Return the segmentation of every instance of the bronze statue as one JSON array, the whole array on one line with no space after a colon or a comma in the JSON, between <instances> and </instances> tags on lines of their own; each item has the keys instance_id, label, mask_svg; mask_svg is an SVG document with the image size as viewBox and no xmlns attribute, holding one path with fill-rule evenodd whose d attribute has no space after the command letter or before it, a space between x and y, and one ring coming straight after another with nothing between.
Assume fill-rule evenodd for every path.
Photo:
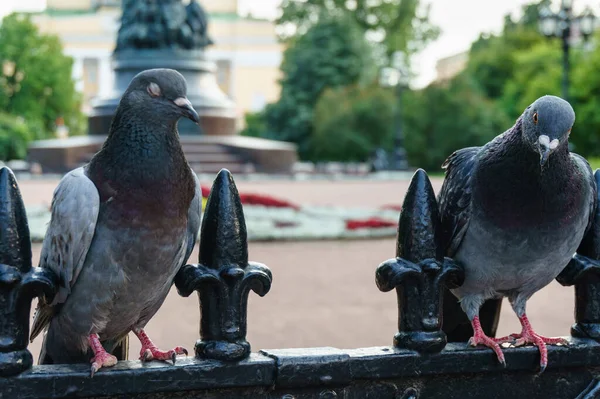
<instances>
[{"instance_id":1,"label":"bronze statue","mask_svg":"<svg viewBox=\"0 0 600 399\"><path fill-rule=\"evenodd\" d=\"M205 48L213 43L208 34L208 21L207 14L201 5L195 0L121 0L122 15L115 48L112 57L112 65L115 75L113 91L108 96L95 98L88 120L89 135L106 135L110 129L115 111L123 94L134 77L139 73L147 69L164 68L174 69L183 74L188 84L188 97L201 116L200 126L186 120L181 120L178 125L180 134L187 135L213 134L218 135L236 135L236 106L219 88L214 74L217 69L214 61L205 53Z\"/></svg>"},{"instance_id":2,"label":"bronze statue","mask_svg":"<svg viewBox=\"0 0 600 399\"><path fill-rule=\"evenodd\" d=\"M179 0L123 0L123 12L115 52L128 49L184 49L188 50L195 49L202 49L209 45L213 44L207 33L208 20L206 12L197 1L193 0L186 6Z\"/></svg>"}]
</instances>

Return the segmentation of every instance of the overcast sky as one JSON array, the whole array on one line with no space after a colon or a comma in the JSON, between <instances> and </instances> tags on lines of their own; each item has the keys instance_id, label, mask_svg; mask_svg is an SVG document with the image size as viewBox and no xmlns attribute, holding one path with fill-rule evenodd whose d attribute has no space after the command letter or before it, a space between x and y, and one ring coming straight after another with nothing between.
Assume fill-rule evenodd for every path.
<instances>
[{"instance_id":1,"label":"overcast sky","mask_svg":"<svg viewBox=\"0 0 600 399\"><path fill-rule=\"evenodd\" d=\"M431 4L431 20L442 29L440 38L423 51L415 60L415 71L419 75L415 83L417 87L425 85L435 77L435 64L438 59L468 49L471 42L477 38L480 32L496 32L502 27L503 17L506 13L520 14L521 6L533 0L422 0L422 2ZM240 0L240 12L244 14L249 11L257 16L272 17L276 15L280 0ZM44 7L45 0L0 0L0 16L14 9L39 9ZM596 16L600 14L597 6L600 2L587 0L574 0L575 8L580 10L586 5L593 5ZM558 0L553 1L558 4Z\"/></svg>"}]
</instances>

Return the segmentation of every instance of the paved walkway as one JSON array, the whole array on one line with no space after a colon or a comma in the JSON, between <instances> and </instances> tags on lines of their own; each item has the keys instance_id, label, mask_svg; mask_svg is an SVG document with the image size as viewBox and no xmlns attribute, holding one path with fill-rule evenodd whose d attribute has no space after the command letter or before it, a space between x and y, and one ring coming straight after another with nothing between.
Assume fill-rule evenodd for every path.
<instances>
[{"instance_id":1,"label":"paved walkway","mask_svg":"<svg viewBox=\"0 0 600 399\"><path fill-rule=\"evenodd\" d=\"M396 296L393 292L382 293L375 287L374 272L379 263L395 255L394 239L385 240L266 243L250 243L250 258L268 265L273 272L274 278L271 292L262 298L252 293L249 301L248 338L254 350L293 347L330 346L347 348L390 345L397 328L397 313ZM409 182L239 182L239 191L268 193L297 203L330 204L353 206L378 206L393 203L400 203ZM148 326L147 331L160 347L167 348L182 344L192 351L199 334L199 312L197 295L182 298L173 290L162 308ZM538 332L547 335L568 335L573 318L573 289L553 284L532 297L528 307L531 322ZM56 182L24 182L20 185L26 204L49 203ZM520 331L518 321L506 302L503 311L499 335ZM134 336L131 340L131 358L136 358L140 346ZM36 359L41 341L39 337L30 347ZM40 244L34 246L34 264L38 263ZM439 189L442 181L434 180L435 189ZM197 249L189 261L197 261Z\"/></svg>"}]
</instances>

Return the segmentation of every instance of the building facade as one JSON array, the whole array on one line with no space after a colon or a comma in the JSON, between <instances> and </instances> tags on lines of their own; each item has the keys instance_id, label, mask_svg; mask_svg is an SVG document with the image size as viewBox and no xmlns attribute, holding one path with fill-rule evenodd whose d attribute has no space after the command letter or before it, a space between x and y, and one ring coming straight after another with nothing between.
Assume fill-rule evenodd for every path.
<instances>
[{"instance_id":1,"label":"building facade","mask_svg":"<svg viewBox=\"0 0 600 399\"><path fill-rule=\"evenodd\" d=\"M448 81L458 74L463 71L467 64L468 60L468 52L460 52L462 53L455 54L448 57L442 58L437 61L436 66L437 75L435 81L437 83L443 83Z\"/></svg>"},{"instance_id":2,"label":"building facade","mask_svg":"<svg viewBox=\"0 0 600 399\"><path fill-rule=\"evenodd\" d=\"M283 47L277 40L274 23L270 21L245 18L239 15L237 0L200 0L209 15L209 34L215 44L206 49L207 57L215 62L218 68L217 80L221 88L238 106L239 123L243 123L243 115L247 112L254 112L261 109L268 103L278 99L280 89L278 81L280 76L279 68L282 58ZM93 97L108 95L113 88L114 78L111 63L111 56L114 49L119 23L121 9L119 0L47 0L47 7L45 11L34 15L33 19L42 32L58 35L62 40L65 53L74 59L73 76L77 83L77 88L84 94L84 111L89 110L89 102Z\"/></svg>"}]
</instances>

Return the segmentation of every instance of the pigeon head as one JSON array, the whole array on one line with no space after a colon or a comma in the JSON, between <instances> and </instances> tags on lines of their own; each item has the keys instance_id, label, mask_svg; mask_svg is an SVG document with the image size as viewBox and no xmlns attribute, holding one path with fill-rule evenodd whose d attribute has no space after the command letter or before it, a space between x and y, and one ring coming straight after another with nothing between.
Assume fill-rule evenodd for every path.
<instances>
[{"instance_id":1,"label":"pigeon head","mask_svg":"<svg viewBox=\"0 0 600 399\"><path fill-rule=\"evenodd\" d=\"M186 117L196 123L199 123L199 115L194 109L191 103L187 98L187 85L184 77L177 71L170 69L149 69L138 74L133 78L123 96L121 101L123 105L130 109L145 109L154 114L160 115L163 118L170 118L175 121L182 117Z\"/></svg>"},{"instance_id":2,"label":"pigeon head","mask_svg":"<svg viewBox=\"0 0 600 399\"><path fill-rule=\"evenodd\" d=\"M569 103L561 98L554 96L547 95L538 99L525 110L521 117L522 129L522 133L525 140L533 150L540 154L540 166L543 167L547 162L551 154L558 148L563 148L563 146L568 146L568 138L575 120L575 114L573 109Z\"/></svg>"}]
</instances>

